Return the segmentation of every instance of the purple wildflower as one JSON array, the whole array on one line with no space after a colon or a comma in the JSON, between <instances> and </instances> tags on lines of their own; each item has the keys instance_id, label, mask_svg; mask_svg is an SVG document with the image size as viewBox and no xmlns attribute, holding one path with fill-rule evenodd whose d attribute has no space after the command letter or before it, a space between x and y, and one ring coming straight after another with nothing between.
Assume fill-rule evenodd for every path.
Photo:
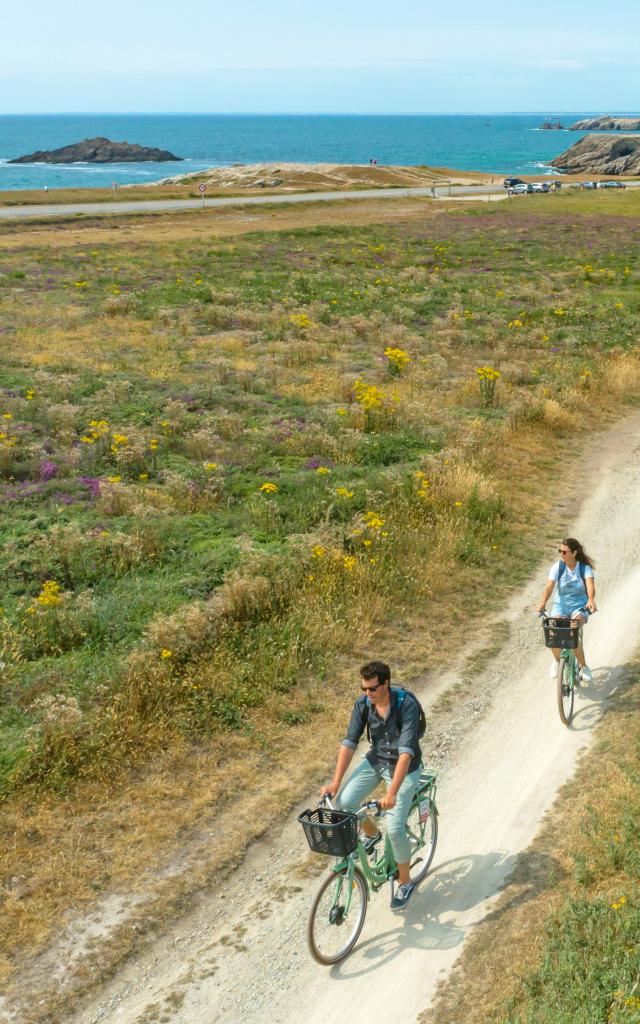
<instances>
[{"instance_id":1,"label":"purple wildflower","mask_svg":"<svg viewBox=\"0 0 640 1024\"><path fill-rule=\"evenodd\" d=\"M48 481L52 479L57 475L58 469L56 463L48 459L43 459L40 464L40 478L44 481Z\"/></svg>"},{"instance_id":2,"label":"purple wildflower","mask_svg":"<svg viewBox=\"0 0 640 1024\"><path fill-rule=\"evenodd\" d=\"M86 476L79 477L79 482L83 484L90 492L92 497L96 498L100 496L100 482L97 478Z\"/></svg>"}]
</instances>

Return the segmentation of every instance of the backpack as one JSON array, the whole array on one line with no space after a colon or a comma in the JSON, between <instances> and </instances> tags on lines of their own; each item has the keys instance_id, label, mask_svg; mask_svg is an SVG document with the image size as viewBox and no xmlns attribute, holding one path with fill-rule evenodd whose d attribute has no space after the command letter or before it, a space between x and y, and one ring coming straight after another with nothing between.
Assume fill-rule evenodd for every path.
<instances>
[{"instance_id":1,"label":"backpack","mask_svg":"<svg viewBox=\"0 0 640 1024\"><path fill-rule=\"evenodd\" d=\"M585 582L586 568L584 563L578 561L579 573L580 577L583 583ZM559 565L558 576L557 584L559 582L566 568L566 563L560 559Z\"/></svg>"},{"instance_id":2,"label":"backpack","mask_svg":"<svg viewBox=\"0 0 640 1024\"><path fill-rule=\"evenodd\" d=\"M418 739L422 738L426 731L426 716L421 704L417 697L410 691L403 688L395 687L389 687L397 694L397 701L396 710L400 712L406 696L412 697L418 705L419 713ZM370 744L371 740L369 725L368 716L367 716L366 730L367 736L367 740ZM368 714L373 706L367 696L366 703ZM401 727L402 721L400 716L399 726Z\"/></svg>"}]
</instances>

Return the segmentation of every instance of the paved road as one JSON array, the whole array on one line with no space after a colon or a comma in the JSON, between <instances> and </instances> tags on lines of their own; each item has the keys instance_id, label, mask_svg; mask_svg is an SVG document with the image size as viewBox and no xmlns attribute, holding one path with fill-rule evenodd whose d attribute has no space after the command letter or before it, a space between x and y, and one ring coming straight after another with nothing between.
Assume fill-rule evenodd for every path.
<instances>
[{"instance_id":1,"label":"paved road","mask_svg":"<svg viewBox=\"0 0 640 1024\"><path fill-rule=\"evenodd\" d=\"M116 201L100 203L44 204L15 207L0 207L0 219L15 219L87 215L130 214L152 212L182 211L203 208L202 199L195 199ZM257 196L205 198L204 208L213 208L339 201L354 199L390 199L434 196L431 188L398 188L394 189L374 189L355 191L340 191ZM504 199L506 190L500 185L488 184L469 187L461 185L437 186L435 190L435 198L481 198L486 201L494 197ZM626 188L640 187L640 182L627 182Z\"/></svg>"},{"instance_id":2,"label":"paved road","mask_svg":"<svg viewBox=\"0 0 640 1024\"><path fill-rule=\"evenodd\" d=\"M181 211L202 208L202 199L168 200L116 201L100 203L44 204L26 206L0 207L0 219L37 218L76 215L96 215L175 211ZM248 205L285 204L353 199L389 199L433 196L431 188L398 188L384 190L378 189L260 196L205 198L204 204L205 208L235 207ZM436 197L488 194L504 195L504 189L491 185L480 185L472 188L452 185L436 187Z\"/></svg>"}]
</instances>

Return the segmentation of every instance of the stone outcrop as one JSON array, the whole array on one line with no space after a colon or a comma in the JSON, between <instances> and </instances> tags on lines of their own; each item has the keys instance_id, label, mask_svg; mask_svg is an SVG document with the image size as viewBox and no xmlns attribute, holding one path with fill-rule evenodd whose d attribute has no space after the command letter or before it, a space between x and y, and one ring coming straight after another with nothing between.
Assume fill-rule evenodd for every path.
<instances>
[{"instance_id":1,"label":"stone outcrop","mask_svg":"<svg viewBox=\"0 0 640 1024\"><path fill-rule=\"evenodd\" d=\"M566 151L550 162L553 167L572 174L594 174L599 176L636 175L640 174L640 137L626 135L617 137L609 135L597 136L590 135L582 138Z\"/></svg>"},{"instance_id":2,"label":"stone outcrop","mask_svg":"<svg viewBox=\"0 0 640 1024\"><path fill-rule=\"evenodd\" d=\"M640 118L618 117L607 115L581 120L576 122L569 126L569 130L576 131L592 131L596 130L607 131L640 131Z\"/></svg>"},{"instance_id":3,"label":"stone outcrop","mask_svg":"<svg viewBox=\"0 0 640 1024\"><path fill-rule=\"evenodd\" d=\"M151 148L125 142L113 142L103 137L98 137L50 151L39 151L7 161L13 164L36 163L64 164L71 163L113 163L136 162L160 162L177 161L183 159L167 151L155 148Z\"/></svg>"}]
</instances>

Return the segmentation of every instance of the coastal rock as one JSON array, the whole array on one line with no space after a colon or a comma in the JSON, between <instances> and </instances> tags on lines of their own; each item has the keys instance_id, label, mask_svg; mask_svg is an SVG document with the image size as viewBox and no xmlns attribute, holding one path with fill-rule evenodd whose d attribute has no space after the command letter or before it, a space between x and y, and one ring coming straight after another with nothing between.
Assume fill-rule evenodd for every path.
<instances>
[{"instance_id":1,"label":"coastal rock","mask_svg":"<svg viewBox=\"0 0 640 1024\"><path fill-rule=\"evenodd\" d=\"M579 174L583 173L610 176L640 174L640 137L602 135L604 136L585 136L551 162L551 166L570 173Z\"/></svg>"},{"instance_id":2,"label":"coastal rock","mask_svg":"<svg viewBox=\"0 0 640 1024\"><path fill-rule=\"evenodd\" d=\"M640 118L618 117L607 115L581 120L569 125L569 130L576 131L598 130L605 131L640 131Z\"/></svg>"},{"instance_id":3,"label":"coastal rock","mask_svg":"<svg viewBox=\"0 0 640 1024\"><path fill-rule=\"evenodd\" d=\"M98 137L49 151L39 151L7 161L12 164L37 163L65 164L71 163L170 162L182 160L169 151L121 142L113 142L103 137Z\"/></svg>"}]
</instances>

